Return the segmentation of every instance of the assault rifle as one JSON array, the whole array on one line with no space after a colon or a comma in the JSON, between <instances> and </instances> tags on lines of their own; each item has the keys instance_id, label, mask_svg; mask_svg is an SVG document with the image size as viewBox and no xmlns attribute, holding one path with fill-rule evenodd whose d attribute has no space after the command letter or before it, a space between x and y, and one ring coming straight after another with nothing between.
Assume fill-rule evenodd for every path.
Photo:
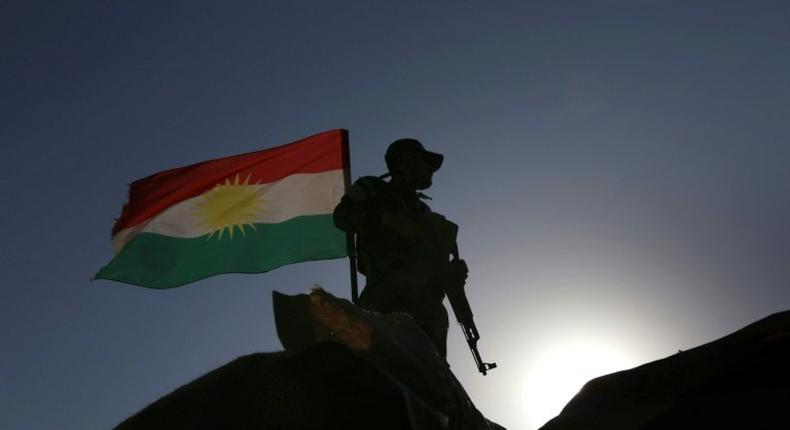
<instances>
[{"instance_id":1,"label":"assault rifle","mask_svg":"<svg viewBox=\"0 0 790 430\"><path fill-rule=\"evenodd\" d=\"M450 303L457 320L461 326L468 345L471 351L478 370L485 376L489 370L497 367L496 362L487 363L483 361L477 348L477 343L480 337L473 318L473 314L465 293L464 288L468 272L468 268L464 260L460 259L456 240L458 231L458 226L441 215L432 212L428 216L434 231L438 238L444 254L452 258L441 270L439 274L441 283Z\"/></svg>"},{"instance_id":2,"label":"assault rifle","mask_svg":"<svg viewBox=\"0 0 790 430\"><path fill-rule=\"evenodd\" d=\"M445 282L445 291L457 320L461 327L468 345L472 353L476 365L479 371L485 376L488 371L497 367L495 362L487 363L483 361L477 348L477 342L480 338L478 331L473 318L473 314L464 290L465 281L468 271L465 261L461 259L456 258L449 262L449 282Z\"/></svg>"}]
</instances>

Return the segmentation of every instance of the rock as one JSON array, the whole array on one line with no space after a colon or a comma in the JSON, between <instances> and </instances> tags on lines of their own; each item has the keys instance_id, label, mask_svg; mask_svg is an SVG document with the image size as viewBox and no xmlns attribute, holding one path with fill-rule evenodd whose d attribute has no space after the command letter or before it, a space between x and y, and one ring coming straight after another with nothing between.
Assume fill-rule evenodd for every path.
<instances>
[{"instance_id":1,"label":"rock","mask_svg":"<svg viewBox=\"0 0 790 430\"><path fill-rule=\"evenodd\" d=\"M639 429L643 430L693 428L790 428L790 310L767 317L716 341L628 370L593 379L568 403L559 415L544 425L541 430Z\"/></svg>"},{"instance_id":2,"label":"rock","mask_svg":"<svg viewBox=\"0 0 790 430\"><path fill-rule=\"evenodd\" d=\"M185 385L157 401L117 426L117 430L144 429L148 430L285 429L344 429L365 428L408 429L407 414L399 391L370 366L354 356L348 348L336 343L324 343L297 355L286 352L258 353L241 357Z\"/></svg>"},{"instance_id":3,"label":"rock","mask_svg":"<svg viewBox=\"0 0 790 430\"><path fill-rule=\"evenodd\" d=\"M287 296L275 293L275 314L278 332L286 351L253 354L239 358L185 385L150 405L117 426L116 430L313 429L409 429L498 430L503 428L485 419L475 407L429 339L407 315L383 315L370 313L320 290L307 295Z\"/></svg>"}]
</instances>

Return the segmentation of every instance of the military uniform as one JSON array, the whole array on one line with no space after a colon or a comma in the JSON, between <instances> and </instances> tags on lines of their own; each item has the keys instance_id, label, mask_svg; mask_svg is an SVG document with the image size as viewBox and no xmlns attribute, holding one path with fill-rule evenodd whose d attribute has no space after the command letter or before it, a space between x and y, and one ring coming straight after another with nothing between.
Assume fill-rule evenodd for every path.
<instances>
[{"instance_id":1,"label":"military uniform","mask_svg":"<svg viewBox=\"0 0 790 430\"><path fill-rule=\"evenodd\" d=\"M366 276L367 282L358 301L361 307L383 313L400 312L408 313L430 338L443 358L446 356L446 341L448 326L448 314L442 303L446 293L442 283L446 281L448 263L453 255L457 256L456 236L457 226L431 210L423 201L423 195L407 187L399 187L393 181L387 182L380 178L369 176L358 179L334 210L334 222L341 230L357 234L357 243L359 271Z\"/></svg>"}]
</instances>

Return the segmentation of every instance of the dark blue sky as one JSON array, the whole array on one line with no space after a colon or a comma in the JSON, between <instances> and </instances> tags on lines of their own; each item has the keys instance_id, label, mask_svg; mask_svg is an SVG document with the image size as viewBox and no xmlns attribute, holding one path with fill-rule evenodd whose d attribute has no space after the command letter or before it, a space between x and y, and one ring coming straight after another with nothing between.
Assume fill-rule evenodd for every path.
<instances>
[{"instance_id":1,"label":"dark blue sky","mask_svg":"<svg viewBox=\"0 0 790 430\"><path fill-rule=\"evenodd\" d=\"M300 264L259 275L225 275L166 292L89 279L111 257L110 230L131 181L163 169L282 144L334 127L350 129L353 176L384 173L383 153L390 140L411 135L447 157L434 182L432 207L461 224L460 245L471 271L468 288L482 336L481 353L501 366L487 377L478 376L457 328L451 328L449 362L483 412L512 429L536 425L536 413L529 403L530 372L543 351L571 338L605 343L638 365L716 338L771 313L790 307L790 8L785 1L642 1L450 2L60 2L0 1L0 118L3 281L0 285L0 429L105 429L172 389L244 353L281 349L273 328L270 290L300 294L316 283L347 297L347 266L344 260Z\"/></svg>"}]
</instances>

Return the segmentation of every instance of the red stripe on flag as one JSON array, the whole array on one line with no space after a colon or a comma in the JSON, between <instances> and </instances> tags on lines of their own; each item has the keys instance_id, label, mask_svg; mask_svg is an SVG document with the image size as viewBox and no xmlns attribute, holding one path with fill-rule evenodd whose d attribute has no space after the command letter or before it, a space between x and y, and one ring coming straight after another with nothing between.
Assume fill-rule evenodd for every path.
<instances>
[{"instance_id":1,"label":"red stripe on flag","mask_svg":"<svg viewBox=\"0 0 790 430\"><path fill-rule=\"evenodd\" d=\"M241 181L250 176L250 183L269 183L293 174L304 173L317 173L325 171L347 168L344 152L347 145L347 130L338 129L325 132L288 144L269 149L194 164L161 172L133 182L130 187L128 201L124 206L121 216L113 227L112 235L122 230L139 224L155 216L177 203L204 193L228 178L234 178L238 174Z\"/></svg>"}]
</instances>

